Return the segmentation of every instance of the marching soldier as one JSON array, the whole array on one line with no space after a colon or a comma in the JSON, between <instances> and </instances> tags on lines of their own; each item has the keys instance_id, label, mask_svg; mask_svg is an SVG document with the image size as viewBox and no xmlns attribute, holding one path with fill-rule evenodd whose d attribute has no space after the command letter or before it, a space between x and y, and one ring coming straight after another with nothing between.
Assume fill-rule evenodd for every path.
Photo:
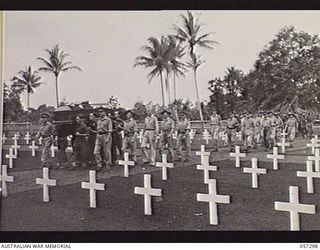
<instances>
[{"instance_id":1,"label":"marching soldier","mask_svg":"<svg viewBox=\"0 0 320 250\"><path fill-rule=\"evenodd\" d=\"M254 121L250 112L248 112L245 118L242 123L243 132L245 137L244 145L245 145L247 151L248 151L252 148L252 144L254 129Z\"/></svg>"},{"instance_id":2,"label":"marching soldier","mask_svg":"<svg viewBox=\"0 0 320 250\"><path fill-rule=\"evenodd\" d=\"M103 166L103 161L106 165L106 169L109 170L111 169L112 159L111 152L112 134L111 136L112 130L112 122L109 117L107 117L105 108L101 107L98 108L98 113L100 117L97 123L97 134L95 146L94 150L94 154L96 159L98 170L101 170Z\"/></svg>"},{"instance_id":3,"label":"marching soldier","mask_svg":"<svg viewBox=\"0 0 320 250\"><path fill-rule=\"evenodd\" d=\"M181 121L178 122L176 128L178 133L177 140L177 152L179 160L180 162L182 159L182 151L183 147L185 148L186 152L184 161L187 162L188 162L191 154L191 144L189 136L189 133L191 129L191 126L190 121L189 121L185 112L182 112L180 116L181 116Z\"/></svg>"},{"instance_id":4,"label":"marching soldier","mask_svg":"<svg viewBox=\"0 0 320 250\"><path fill-rule=\"evenodd\" d=\"M280 118L280 113L276 112L278 113L275 113L275 123L276 127L275 138L275 143L278 142L280 142L280 135L284 127L284 123L281 117Z\"/></svg>"},{"instance_id":5,"label":"marching soldier","mask_svg":"<svg viewBox=\"0 0 320 250\"><path fill-rule=\"evenodd\" d=\"M112 138L112 150L111 148L112 154L112 164L116 164L117 156L117 149L119 153L119 155L122 159L123 154L122 149L122 138L121 131L123 130L124 122L121 118L119 113L120 112L116 111L114 112L114 116L112 120L113 127Z\"/></svg>"},{"instance_id":6,"label":"marching soldier","mask_svg":"<svg viewBox=\"0 0 320 250\"><path fill-rule=\"evenodd\" d=\"M255 117L253 118L254 122L254 131L253 138L254 148L258 148L257 147L261 142L261 138L262 138L261 134L262 130L262 121L261 112L259 111L260 112L256 113Z\"/></svg>"},{"instance_id":7,"label":"marching soldier","mask_svg":"<svg viewBox=\"0 0 320 250\"><path fill-rule=\"evenodd\" d=\"M272 114L267 113L266 112L262 121L263 131L263 138L265 149L265 151L269 151L270 147L270 143L271 127L271 120L270 115Z\"/></svg>"},{"instance_id":8,"label":"marching soldier","mask_svg":"<svg viewBox=\"0 0 320 250\"><path fill-rule=\"evenodd\" d=\"M136 121L132 118L133 114L132 111L128 110L126 113L126 118L127 118L124 122L124 135L122 147L122 151L124 152L128 152L131 160L136 161L137 161L136 154L136 135L138 131L137 129L137 125ZM132 152L130 153L129 153L129 149Z\"/></svg>"},{"instance_id":9,"label":"marching soldier","mask_svg":"<svg viewBox=\"0 0 320 250\"><path fill-rule=\"evenodd\" d=\"M88 156L88 143L89 131L87 126L84 122L83 116L81 115L77 115L76 119L77 125L75 137L74 145L77 163L83 168L87 168Z\"/></svg>"},{"instance_id":10,"label":"marching soldier","mask_svg":"<svg viewBox=\"0 0 320 250\"><path fill-rule=\"evenodd\" d=\"M163 121L161 122L160 129L161 134L160 138L159 147L160 155L162 155L162 153L166 145L167 145L169 153L168 160L170 161L173 159L174 155L173 144L172 137L174 130L174 121L169 117L171 114L171 112L165 110L161 112L161 115L163 115Z\"/></svg>"},{"instance_id":11,"label":"marching soldier","mask_svg":"<svg viewBox=\"0 0 320 250\"><path fill-rule=\"evenodd\" d=\"M293 113L289 112L288 114L289 116L288 120L286 122L285 129L288 133L289 140L290 144L290 147L294 147L293 145L295 138L296 133L298 125L298 123Z\"/></svg>"},{"instance_id":12,"label":"marching soldier","mask_svg":"<svg viewBox=\"0 0 320 250\"><path fill-rule=\"evenodd\" d=\"M36 140L38 140L41 136L42 138L42 144L41 163L42 167L48 167L48 168L52 166L51 155L51 147L53 143L53 138L51 137L55 135L55 129L53 125L53 124L48 121L50 117L48 113L42 113L40 116L41 127L40 127L38 135L36 136Z\"/></svg>"},{"instance_id":13,"label":"marching soldier","mask_svg":"<svg viewBox=\"0 0 320 250\"><path fill-rule=\"evenodd\" d=\"M210 117L210 126L211 131L210 131L212 136L213 146L213 151L216 152L218 151L218 142L220 127L221 120L221 116L217 114L217 113L215 109L212 110L212 115Z\"/></svg>"},{"instance_id":14,"label":"marching soldier","mask_svg":"<svg viewBox=\"0 0 320 250\"><path fill-rule=\"evenodd\" d=\"M149 111L147 111L147 117L146 115L143 131L144 136L143 139L141 146L142 150L142 160L144 164L146 164L150 161L150 164L154 166L156 163L156 147L155 142L156 136L159 132L158 120L156 116ZM147 147L149 144L150 146L150 152L147 151L149 151Z\"/></svg>"},{"instance_id":15,"label":"marching soldier","mask_svg":"<svg viewBox=\"0 0 320 250\"><path fill-rule=\"evenodd\" d=\"M96 118L97 120L96 114L92 113L90 113L89 116L89 120L87 124L87 125L89 132L88 146L89 156L89 162L91 162L91 164L94 160L94 150L96 141L97 133L97 123Z\"/></svg>"},{"instance_id":16,"label":"marching soldier","mask_svg":"<svg viewBox=\"0 0 320 250\"><path fill-rule=\"evenodd\" d=\"M230 113L227 122L227 129L228 139L230 147L230 152L232 152L234 151L235 143L235 139L237 131L238 126L239 128L239 123L237 119L235 117L233 113Z\"/></svg>"}]
</instances>

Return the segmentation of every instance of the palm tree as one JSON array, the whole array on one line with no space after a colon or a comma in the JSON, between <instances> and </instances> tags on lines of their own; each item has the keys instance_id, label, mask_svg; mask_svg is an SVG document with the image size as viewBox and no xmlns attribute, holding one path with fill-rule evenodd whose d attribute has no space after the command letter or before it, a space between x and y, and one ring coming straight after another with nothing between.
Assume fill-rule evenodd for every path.
<instances>
[{"instance_id":1,"label":"palm tree","mask_svg":"<svg viewBox=\"0 0 320 250\"><path fill-rule=\"evenodd\" d=\"M174 24L174 28L178 34L174 36L180 41L183 42L188 43L189 52L191 60L191 64L197 65L197 57L195 54L195 50L196 46L205 48L212 49L212 44L220 44L216 41L210 40L208 38L211 33L207 33L202 35L199 34L203 25L200 23L198 18L194 18L193 14L189 11L187 11L187 16L181 15L183 23L182 24L182 28ZM200 116L203 125L204 127L203 121L203 117L200 102L200 97L199 97L197 81L196 76L196 71L200 65L196 67L192 67L194 71L194 78L197 97L198 105Z\"/></svg>"},{"instance_id":2,"label":"palm tree","mask_svg":"<svg viewBox=\"0 0 320 250\"><path fill-rule=\"evenodd\" d=\"M41 76L39 76L37 71L33 71L31 66L27 66L24 71L17 72L22 76L14 76L11 81L14 82L12 86L19 94L25 91L26 91L27 95L27 110L29 110L30 106L30 94L34 94L34 89L38 87L43 84L44 84L41 80Z\"/></svg>"},{"instance_id":3,"label":"palm tree","mask_svg":"<svg viewBox=\"0 0 320 250\"><path fill-rule=\"evenodd\" d=\"M71 66L72 62L68 61L66 63L65 59L70 55L66 53L63 51L61 51L59 45L57 44L52 50L46 49L49 55L49 59L41 58L36 58L41 61L46 65L44 67L40 67L38 71L46 71L54 73L55 78L56 98L56 102L58 108L59 106L59 100L58 83L58 79L61 73L76 69L77 70L82 71L81 67L75 66Z\"/></svg>"},{"instance_id":4,"label":"palm tree","mask_svg":"<svg viewBox=\"0 0 320 250\"><path fill-rule=\"evenodd\" d=\"M167 43L166 38L162 36L160 40L156 39L158 38L150 37L148 40L148 45L143 46L142 49L143 51L147 52L148 56L138 56L135 60L134 67L139 66L143 66L146 68L151 68L151 70L148 74L149 84L155 76L159 76L160 78L161 89L162 101L162 106L165 107L165 98L164 91L163 76L164 72L169 70L168 58L168 54Z\"/></svg>"}]
</instances>

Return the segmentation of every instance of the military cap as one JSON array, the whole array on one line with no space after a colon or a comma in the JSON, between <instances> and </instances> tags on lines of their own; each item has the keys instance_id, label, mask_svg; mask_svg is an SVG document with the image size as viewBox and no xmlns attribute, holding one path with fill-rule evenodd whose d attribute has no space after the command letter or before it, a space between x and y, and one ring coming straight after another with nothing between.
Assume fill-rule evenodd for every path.
<instances>
[{"instance_id":1,"label":"military cap","mask_svg":"<svg viewBox=\"0 0 320 250\"><path fill-rule=\"evenodd\" d=\"M130 110L128 110L125 112L126 116L129 112L130 113L133 115L133 112Z\"/></svg>"},{"instance_id":2,"label":"military cap","mask_svg":"<svg viewBox=\"0 0 320 250\"><path fill-rule=\"evenodd\" d=\"M101 107L98 107L97 111L102 111L106 112L106 109L104 107L100 106Z\"/></svg>"},{"instance_id":3,"label":"military cap","mask_svg":"<svg viewBox=\"0 0 320 250\"><path fill-rule=\"evenodd\" d=\"M168 113L166 114L171 115L171 112L167 110L164 110L160 113L163 115L164 113Z\"/></svg>"},{"instance_id":4,"label":"military cap","mask_svg":"<svg viewBox=\"0 0 320 250\"><path fill-rule=\"evenodd\" d=\"M41 113L40 117L43 118L49 118L50 117L49 113L45 112Z\"/></svg>"}]
</instances>

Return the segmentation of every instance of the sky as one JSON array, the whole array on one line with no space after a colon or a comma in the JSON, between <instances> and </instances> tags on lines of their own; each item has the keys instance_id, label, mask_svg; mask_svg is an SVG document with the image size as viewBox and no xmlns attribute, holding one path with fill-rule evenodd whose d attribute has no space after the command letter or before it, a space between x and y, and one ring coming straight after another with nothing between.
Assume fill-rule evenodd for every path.
<instances>
[{"instance_id":1,"label":"sky","mask_svg":"<svg viewBox=\"0 0 320 250\"><path fill-rule=\"evenodd\" d=\"M146 55L140 48L146 44L149 37L159 38L163 35L174 34L173 24L181 25L181 16L187 11L179 11L40 11L5 11L4 79L7 84L21 70L30 65L36 70L43 65L36 58L41 57L49 57L45 49L51 49L57 44L70 55L69 59L73 64L81 67L83 71L70 71L62 74L59 79L59 94L60 100L64 98L69 102L76 103L87 100L93 103L105 103L111 95L117 96L124 108L132 108L137 101L161 103L160 80L155 77L150 84L147 78L148 70L141 67L133 67L134 61L137 56ZM196 50L206 62L198 69L198 82L201 101L209 100L208 81L223 76L228 67L235 67L247 72L251 69L260 52L275 36L279 30L285 26L293 25L298 29L314 34L320 34L320 11L192 11L204 24L202 33L213 32L211 39L221 43L211 50L201 48ZM46 72L41 72L42 79L46 84L39 87L30 99L30 106L35 108L43 104L55 106L55 99L54 76ZM177 79L177 97L196 101L195 88L191 70L185 77ZM26 104L26 95L22 95L22 102Z\"/></svg>"}]
</instances>

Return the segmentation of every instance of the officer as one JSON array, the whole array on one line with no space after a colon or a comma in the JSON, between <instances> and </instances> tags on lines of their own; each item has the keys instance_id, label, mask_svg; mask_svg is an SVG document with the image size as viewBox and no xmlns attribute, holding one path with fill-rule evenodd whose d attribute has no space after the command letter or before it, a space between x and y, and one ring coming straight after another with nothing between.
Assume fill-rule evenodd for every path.
<instances>
[{"instance_id":1,"label":"officer","mask_svg":"<svg viewBox=\"0 0 320 250\"><path fill-rule=\"evenodd\" d=\"M159 128L158 121L157 117L150 111L147 111L147 115L145 119L143 130L143 136L144 134L143 140L141 145L142 151L142 160L144 164L147 164L149 161L150 163L153 167L156 163L156 148L155 141L156 137L159 132ZM150 152L147 151L149 151L147 147L150 146Z\"/></svg>"},{"instance_id":2,"label":"officer","mask_svg":"<svg viewBox=\"0 0 320 250\"><path fill-rule=\"evenodd\" d=\"M91 164L94 160L94 150L96 141L97 133L97 117L95 113L90 113L89 115L89 119L87 123L87 125L89 132L88 147L89 161Z\"/></svg>"},{"instance_id":3,"label":"officer","mask_svg":"<svg viewBox=\"0 0 320 250\"><path fill-rule=\"evenodd\" d=\"M128 110L127 112L126 110L126 119L124 122L124 135L122 147L122 151L124 152L128 152L129 154L130 159L134 161L137 161L136 150L136 138L138 130L137 129L137 122L133 119L133 115L132 111ZM131 152L128 151L130 150Z\"/></svg>"},{"instance_id":4,"label":"officer","mask_svg":"<svg viewBox=\"0 0 320 250\"><path fill-rule=\"evenodd\" d=\"M188 162L191 154L191 144L190 140L189 133L191 130L191 126L190 122L187 117L187 114L184 112L183 111L180 115L181 119L177 124L176 128L178 133L177 140L177 150L178 160L181 161L182 159L182 151L183 147L185 148L186 152L184 161L187 162Z\"/></svg>"},{"instance_id":5,"label":"officer","mask_svg":"<svg viewBox=\"0 0 320 250\"><path fill-rule=\"evenodd\" d=\"M171 114L172 113L167 110L165 110L161 112L161 114L163 117L163 119L160 125L160 130L161 134L160 138L159 147L160 155L162 155L162 153L166 146L168 147L169 154L168 156L168 160L171 161L174 157L173 143L172 136L175 128L174 121L169 117Z\"/></svg>"},{"instance_id":6,"label":"officer","mask_svg":"<svg viewBox=\"0 0 320 250\"><path fill-rule=\"evenodd\" d=\"M48 167L48 168L52 167L51 154L51 147L53 143L53 137L56 133L53 124L48 121L50 117L48 113L42 113L40 116L40 120L41 126L38 135L36 136L36 140L38 140L41 136L42 138L42 144L41 163L42 167Z\"/></svg>"},{"instance_id":7,"label":"officer","mask_svg":"<svg viewBox=\"0 0 320 250\"><path fill-rule=\"evenodd\" d=\"M117 111L114 112L114 116L112 119L113 128L112 137L112 150L111 148L112 154L112 164L116 164L117 156L117 150L118 150L120 158L123 158L122 145L122 138L121 131L123 130L124 122L121 118L119 112Z\"/></svg>"},{"instance_id":8,"label":"officer","mask_svg":"<svg viewBox=\"0 0 320 250\"><path fill-rule=\"evenodd\" d=\"M238 121L235 117L233 113L231 113L230 112L229 117L226 123L227 123L227 127L226 130L228 135L228 139L230 147L230 152L233 152L234 150L235 145L235 141L237 130L239 126L239 122Z\"/></svg>"},{"instance_id":9,"label":"officer","mask_svg":"<svg viewBox=\"0 0 320 250\"><path fill-rule=\"evenodd\" d=\"M213 151L216 152L218 151L218 141L220 129L221 117L222 116L218 115L215 109L212 110L212 114L210 117L210 131L212 136L213 146Z\"/></svg>"},{"instance_id":10,"label":"officer","mask_svg":"<svg viewBox=\"0 0 320 250\"><path fill-rule=\"evenodd\" d=\"M76 128L75 139L74 144L76 159L77 164L79 167L79 165L83 168L87 168L88 159L88 155L89 143L88 145L89 137L89 131L87 126L85 123L82 115L77 115L76 118L77 127Z\"/></svg>"},{"instance_id":11,"label":"officer","mask_svg":"<svg viewBox=\"0 0 320 250\"><path fill-rule=\"evenodd\" d=\"M94 154L96 159L97 165L98 170L101 170L103 166L103 161L106 165L106 170L110 170L112 162L111 156L112 130L112 122L109 117L107 117L105 108L101 107L98 108L99 119L97 123L97 134L95 146L94 150Z\"/></svg>"},{"instance_id":12,"label":"officer","mask_svg":"<svg viewBox=\"0 0 320 250\"><path fill-rule=\"evenodd\" d=\"M298 123L293 113L289 112L288 114L289 116L288 120L287 120L285 125L285 129L288 133L288 135L291 149L293 147L294 147L293 145L295 138L296 133L298 125Z\"/></svg>"}]
</instances>

